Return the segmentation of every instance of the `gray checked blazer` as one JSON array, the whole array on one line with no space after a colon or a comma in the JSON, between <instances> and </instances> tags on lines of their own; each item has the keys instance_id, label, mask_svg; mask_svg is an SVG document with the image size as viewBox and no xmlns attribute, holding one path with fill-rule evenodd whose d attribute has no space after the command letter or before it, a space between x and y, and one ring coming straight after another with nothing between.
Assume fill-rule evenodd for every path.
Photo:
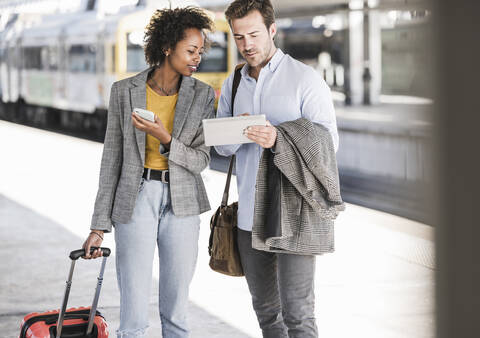
<instances>
[{"instance_id":1,"label":"gray checked blazer","mask_svg":"<svg viewBox=\"0 0 480 338\"><path fill-rule=\"evenodd\" d=\"M108 119L101 165L98 191L90 228L110 232L114 223L128 223L131 218L144 171L146 133L137 129L132 125L131 114L134 108L146 108L146 83L150 68L133 77L116 82L112 86L108 114ZM166 152L162 145L158 151L168 157L171 203L174 214L178 216L196 215L209 210L210 206L200 173L208 164L210 159L209 148L204 145L204 137L202 125L202 119L214 117L214 90L204 83L193 78L184 76L181 81L175 113L170 151Z\"/></svg>"},{"instance_id":2,"label":"gray checked blazer","mask_svg":"<svg viewBox=\"0 0 480 338\"><path fill-rule=\"evenodd\" d=\"M322 254L334 251L334 220L337 216L339 211L344 210L344 204L341 198L337 165L333 141L327 129L304 118L286 122L277 126L278 133L274 153L269 149L265 149L261 158L257 175L255 202L254 221L252 232L252 247L263 251L310 255L315 254Z\"/></svg>"}]
</instances>

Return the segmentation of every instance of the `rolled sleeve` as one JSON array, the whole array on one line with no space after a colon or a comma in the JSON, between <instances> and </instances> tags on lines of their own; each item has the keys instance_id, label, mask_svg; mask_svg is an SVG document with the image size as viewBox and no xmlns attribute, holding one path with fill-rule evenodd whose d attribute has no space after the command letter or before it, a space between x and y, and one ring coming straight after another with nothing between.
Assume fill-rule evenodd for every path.
<instances>
[{"instance_id":1,"label":"rolled sleeve","mask_svg":"<svg viewBox=\"0 0 480 338\"><path fill-rule=\"evenodd\" d=\"M309 76L304 81L305 85L301 109L302 113L302 117L306 118L315 123L322 125L327 128L332 138L334 146L336 152L339 146L339 139L335 111L330 89L321 76L316 73L308 73Z\"/></svg>"}]
</instances>

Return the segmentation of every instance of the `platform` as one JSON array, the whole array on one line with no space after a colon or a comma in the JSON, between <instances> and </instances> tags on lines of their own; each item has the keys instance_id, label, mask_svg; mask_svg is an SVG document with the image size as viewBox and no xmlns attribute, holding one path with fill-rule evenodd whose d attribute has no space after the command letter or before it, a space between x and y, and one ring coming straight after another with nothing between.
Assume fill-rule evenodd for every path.
<instances>
[{"instance_id":1,"label":"platform","mask_svg":"<svg viewBox=\"0 0 480 338\"><path fill-rule=\"evenodd\" d=\"M58 307L61 301L69 264L67 253L80 246L89 231L88 227L96 192L102 145L92 142L0 121L0 159L0 241L0 329L3 337L17 337L22 316L27 313ZM336 222L336 253L318 257L315 282L317 323L320 337L339 338L434 338L434 260L433 227L388 214L349 204ZM191 287L190 320L193 338L220 337L262 337L251 306L248 290L244 279L223 276L211 271L208 266L208 221L212 212L206 212L202 217L197 269ZM98 265L82 262L78 267L72 288L71 306L90 304ZM112 335L118 323L118 295L114 270L114 259L109 259L100 306L112 328ZM220 202L225 174L206 169L203 173L211 204L216 207ZM152 295L149 337L160 337L158 313L155 306L156 290ZM113 236L106 235L105 245L114 248Z\"/></svg>"}]
</instances>

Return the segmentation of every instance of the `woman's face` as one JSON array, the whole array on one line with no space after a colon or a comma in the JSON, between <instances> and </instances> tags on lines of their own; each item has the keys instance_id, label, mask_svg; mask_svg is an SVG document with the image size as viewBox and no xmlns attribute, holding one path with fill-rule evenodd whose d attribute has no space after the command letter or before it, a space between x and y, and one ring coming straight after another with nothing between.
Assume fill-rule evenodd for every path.
<instances>
[{"instance_id":1,"label":"woman's face","mask_svg":"<svg viewBox=\"0 0 480 338\"><path fill-rule=\"evenodd\" d=\"M167 51L169 55L166 60L174 70L184 76L190 76L197 70L201 60L202 55L204 52L204 37L202 32L195 28L185 29L185 38L177 43L173 51L170 49Z\"/></svg>"}]
</instances>

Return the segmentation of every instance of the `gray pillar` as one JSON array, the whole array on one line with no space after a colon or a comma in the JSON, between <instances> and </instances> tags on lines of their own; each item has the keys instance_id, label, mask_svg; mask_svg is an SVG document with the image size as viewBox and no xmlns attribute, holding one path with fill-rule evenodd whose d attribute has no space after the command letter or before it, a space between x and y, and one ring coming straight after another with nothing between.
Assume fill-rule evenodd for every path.
<instances>
[{"instance_id":1,"label":"gray pillar","mask_svg":"<svg viewBox=\"0 0 480 338\"><path fill-rule=\"evenodd\" d=\"M377 9L369 7L369 1L365 0L364 5L363 30L363 36L364 46L363 44L364 56L363 85L363 104L378 104L381 91L381 80L382 76L381 71L381 33L380 16Z\"/></svg>"},{"instance_id":2,"label":"gray pillar","mask_svg":"<svg viewBox=\"0 0 480 338\"><path fill-rule=\"evenodd\" d=\"M435 0L433 13L437 46L432 56L437 60L435 81L437 85L436 106L434 111L437 135L437 196L437 236L436 240L438 269L436 294L437 298L437 338L476 338L480 336L480 165L480 37L480 2L469 0Z\"/></svg>"},{"instance_id":3,"label":"gray pillar","mask_svg":"<svg viewBox=\"0 0 480 338\"><path fill-rule=\"evenodd\" d=\"M370 96L370 85L372 77L370 70L370 29L369 10L368 1L364 0L363 25L363 52L364 56L363 67L363 73L362 77L363 83L363 104L368 105L371 103Z\"/></svg>"},{"instance_id":4,"label":"gray pillar","mask_svg":"<svg viewBox=\"0 0 480 338\"><path fill-rule=\"evenodd\" d=\"M380 17L380 13L374 9L370 9L369 12L369 60L369 68L371 76L370 85L370 102L373 104L379 103L379 100L381 92L382 68L382 62L381 55L382 49Z\"/></svg>"},{"instance_id":5,"label":"gray pillar","mask_svg":"<svg viewBox=\"0 0 480 338\"><path fill-rule=\"evenodd\" d=\"M348 57L348 75L346 79L348 82L347 87L349 91L349 95L350 103L354 105L363 103L363 80L362 78L364 70L364 50L363 43L364 45L363 34L363 12L360 10L349 11L348 23L349 22L349 44L348 48L349 52Z\"/></svg>"}]
</instances>

